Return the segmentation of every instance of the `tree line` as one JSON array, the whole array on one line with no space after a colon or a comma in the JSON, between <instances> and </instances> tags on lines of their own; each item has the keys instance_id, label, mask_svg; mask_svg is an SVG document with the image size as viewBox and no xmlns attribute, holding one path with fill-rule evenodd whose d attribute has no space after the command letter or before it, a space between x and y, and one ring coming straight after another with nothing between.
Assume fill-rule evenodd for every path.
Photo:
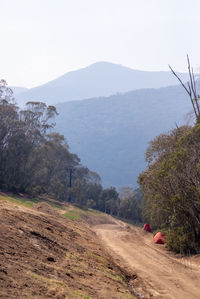
<instances>
[{"instance_id":1,"label":"tree line","mask_svg":"<svg viewBox=\"0 0 200 299\"><path fill-rule=\"evenodd\" d=\"M196 124L194 127L184 126L174 129L167 134L163 134L157 137L151 142L146 154L146 158L149 165L147 169L139 177L139 182L142 187L144 197L143 210L143 219L151 224L154 229L162 229L167 235L167 244L169 248L177 252L188 253L196 253L200 251L200 125Z\"/></svg>"},{"instance_id":2,"label":"tree line","mask_svg":"<svg viewBox=\"0 0 200 299\"><path fill-rule=\"evenodd\" d=\"M20 109L16 103L11 89L7 87L6 81L0 80L0 190L7 191L19 194L26 194L32 197L47 194L61 201L67 201L69 197L79 205L97 209L110 214L137 222L141 221L141 216L140 201L134 192L125 193L120 196L114 187L104 189L101 184L101 179L99 175L80 165L80 160L77 155L70 152L69 147L63 135L61 135L53 130L55 124L54 120L58 113L54 106L48 106L42 102L27 102L25 109Z\"/></svg>"},{"instance_id":3,"label":"tree line","mask_svg":"<svg viewBox=\"0 0 200 299\"><path fill-rule=\"evenodd\" d=\"M138 181L142 189L144 199L142 212L144 221L150 223L154 229L162 230L167 236L166 240L168 248L173 250L178 253L200 253L200 115L199 96L197 90L197 83L192 69L190 65L189 59L187 56L190 81L184 84L170 66L170 68L188 94L191 102L196 121L195 126L187 126L177 127L166 134L162 134L156 137L150 144L146 152L146 161L149 163L147 169L139 176Z\"/></svg>"}]
</instances>

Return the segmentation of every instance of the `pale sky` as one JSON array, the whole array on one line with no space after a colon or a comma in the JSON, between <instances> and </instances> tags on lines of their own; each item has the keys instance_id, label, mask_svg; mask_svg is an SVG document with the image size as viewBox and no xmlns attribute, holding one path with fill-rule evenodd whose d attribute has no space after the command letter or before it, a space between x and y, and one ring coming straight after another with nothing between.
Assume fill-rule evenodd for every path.
<instances>
[{"instance_id":1,"label":"pale sky","mask_svg":"<svg viewBox=\"0 0 200 299\"><path fill-rule=\"evenodd\" d=\"M69 71L81 68L98 61L106 61L121 64L135 69L146 70L168 70L169 63L178 71L187 71L186 54L188 53L196 71L200 66L200 0L0 0L0 37L1 41L0 52L1 56L0 71L0 78L6 79L9 85L32 87L45 83Z\"/></svg>"}]
</instances>

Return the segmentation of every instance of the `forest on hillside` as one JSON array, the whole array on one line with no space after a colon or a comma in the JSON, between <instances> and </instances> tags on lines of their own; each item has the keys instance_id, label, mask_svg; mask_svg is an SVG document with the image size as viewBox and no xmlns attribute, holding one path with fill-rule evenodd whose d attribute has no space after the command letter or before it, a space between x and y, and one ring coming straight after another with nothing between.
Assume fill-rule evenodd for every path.
<instances>
[{"instance_id":1,"label":"forest on hillside","mask_svg":"<svg viewBox=\"0 0 200 299\"><path fill-rule=\"evenodd\" d=\"M138 175L146 168L145 158L145 151L148 145L148 142L156 136L173 128L175 122L179 125L184 124L186 115L192 109L186 95L180 86L166 87L167 88L135 90L126 93L113 95L105 98L101 97L78 101L74 101L58 104L57 103L56 108L59 113L59 117L57 118L55 130L66 137L72 151L77 154L81 159L82 163L98 173L102 179L102 183L105 187L114 186L118 189L124 186L138 187L137 182Z\"/></svg>"},{"instance_id":2,"label":"forest on hillside","mask_svg":"<svg viewBox=\"0 0 200 299\"><path fill-rule=\"evenodd\" d=\"M196 121L194 126L187 126L177 127L166 134L162 134L156 137L150 144L146 152L146 160L148 163L148 168L139 176L138 181L142 188L144 199L142 212L144 221L151 223L153 229L158 229L163 231L167 236L167 244L168 248L178 252L187 254L200 252L200 113L199 98L196 80L188 58L188 65L190 80L186 85L178 78L188 95L192 105L194 114ZM177 76L173 70L171 71Z\"/></svg>"},{"instance_id":3,"label":"forest on hillside","mask_svg":"<svg viewBox=\"0 0 200 299\"><path fill-rule=\"evenodd\" d=\"M75 203L83 207L94 208L107 213L136 222L141 222L141 196L139 191L129 190L122 190L121 195L112 187L104 189L101 184L101 179L98 174L81 165L79 157L75 154L71 153L64 136L52 130L55 125L54 119L58 114L54 106L48 106L44 103L40 102L27 102L25 109L21 110L17 105L13 96L12 90L7 87L6 81L0 80L0 119L1 123L0 128L0 190L20 194L25 194L31 197L41 196L45 194L53 197L58 200L63 201L71 200Z\"/></svg>"}]
</instances>

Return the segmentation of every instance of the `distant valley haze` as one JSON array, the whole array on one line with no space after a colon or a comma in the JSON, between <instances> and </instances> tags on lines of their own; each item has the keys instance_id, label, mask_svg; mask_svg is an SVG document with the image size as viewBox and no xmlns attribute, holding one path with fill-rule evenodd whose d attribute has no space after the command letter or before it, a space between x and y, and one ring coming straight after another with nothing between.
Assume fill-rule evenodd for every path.
<instances>
[{"instance_id":1,"label":"distant valley haze","mask_svg":"<svg viewBox=\"0 0 200 299\"><path fill-rule=\"evenodd\" d=\"M78 154L83 165L87 165L90 169L100 174L104 187L114 186L118 188L125 186L137 187L137 176L146 168L145 157L145 153L149 142L161 133L167 132L176 126L180 126L188 121L187 115L191 110L191 104L187 95L181 86L173 86L156 89L142 89L129 92L108 97L102 97L79 101L74 101L63 103L56 105L59 114L57 121L56 130L65 135L72 151Z\"/></svg>"},{"instance_id":2,"label":"distant valley haze","mask_svg":"<svg viewBox=\"0 0 200 299\"><path fill-rule=\"evenodd\" d=\"M107 187L111 185L119 188L125 185L137 187L137 176L146 168L145 157L145 152L149 142L159 134L172 129L176 124L180 125L186 122L185 116L190 110L190 103L182 87L179 86L177 80L170 71L156 72L135 70L121 65L107 62L98 62L85 68L64 74L58 78L38 87L16 93L16 97L21 107L28 101L42 101L49 105L55 105L59 113L56 119L56 130L65 136L72 152L77 153L83 165L87 165L90 169L100 174L103 185ZM188 73L177 73L185 83L188 79Z\"/></svg>"}]
</instances>

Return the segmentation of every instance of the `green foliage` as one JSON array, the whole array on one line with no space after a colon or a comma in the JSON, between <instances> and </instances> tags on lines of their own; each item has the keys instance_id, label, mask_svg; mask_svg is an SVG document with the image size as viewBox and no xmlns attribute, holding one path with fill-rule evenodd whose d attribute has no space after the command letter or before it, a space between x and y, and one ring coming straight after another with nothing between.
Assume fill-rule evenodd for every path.
<instances>
[{"instance_id":1,"label":"green foliage","mask_svg":"<svg viewBox=\"0 0 200 299\"><path fill-rule=\"evenodd\" d=\"M195 242L195 237L192 232L184 233L184 227L180 227L175 230L169 230L167 233L167 247L171 250L175 251L177 253L183 253L188 255L199 252L199 244Z\"/></svg>"},{"instance_id":2,"label":"green foliage","mask_svg":"<svg viewBox=\"0 0 200 299\"><path fill-rule=\"evenodd\" d=\"M133 190L132 188L128 187L124 187L120 189L120 199L118 213L117 215L119 218L131 220L129 221L136 223L141 223L142 221L141 213L142 197L140 189Z\"/></svg>"},{"instance_id":3,"label":"green foliage","mask_svg":"<svg viewBox=\"0 0 200 299\"><path fill-rule=\"evenodd\" d=\"M71 197L75 203L82 207L95 208L109 214L129 219L136 222L140 221L141 216L141 211L140 204L134 193L127 194L120 198L118 193L114 187L103 189L99 175L85 167L79 165L80 160L77 155L70 152L67 144L63 136L55 132L49 132L56 124L52 121L57 114L56 110L54 106L48 106L44 103L40 102L27 102L25 110L20 110L12 98L12 91L6 86L6 82L2 80L0 83L0 120L1 124L0 129L0 190L9 191L16 193L25 193L34 198L42 194L47 194L58 200L64 201ZM66 213L65 216L71 219L77 219L80 217L71 213Z\"/></svg>"},{"instance_id":4,"label":"green foliage","mask_svg":"<svg viewBox=\"0 0 200 299\"><path fill-rule=\"evenodd\" d=\"M0 201L10 201L14 203L22 205L28 207L32 207L36 202L37 204L38 200L34 198L33 198L30 200L29 200L26 198L19 197L9 196L0 195Z\"/></svg>"},{"instance_id":5,"label":"green foliage","mask_svg":"<svg viewBox=\"0 0 200 299\"><path fill-rule=\"evenodd\" d=\"M63 214L66 218L67 218L71 220L76 220L80 219L80 215L78 213L71 211L69 211Z\"/></svg>"},{"instance_id":6,"label":"green foliage","mask_svg":"<svg viewBox=\"0 0 200 299\"><path fill-rule=\"evenodd\" d=\"M143 218L145 222L149 222L154 229L159 228L165 228L168 232L167 244L169 248L177 252L200 252L200 199L199 195L200 185L200 174L199 170L200 152L200 124L193 127L183 127L175 129L168 134L162 134L152 141L147 151L147 160L149 163L148 169L139 176L138 180L142 188L144 196L143 211Z\"/></svg>"},{"instance_id":7,"label":"green foliage","mask_svg":"<svg viewBox=\"0 0 200 299\"><path fill-rule=\"evenodd\" d=\"M66 200L68 196L69 184L67 175L69 172L69 167L76 168L80 161L77 155L70 153L68 146L63 136L57 133L49 133L49 130L53 128L55 124L51 121L57 114L56 110L54 106L46 106L46 104L41 102L27 102L25 110L19 110L12 97L12 91L6 85L6 81L0 80L0 120L1 124L0 129L0 190L10 191L16 193L26 193L34 197L40 194L46 193L60 200ZM87 184L94 184L95 180L100 184L100 179L98 175L83 167L81 167L73 174L73 180L77 180L82 189L86 188ZM78 185L75 190L78 194Z\"/></svg>"}]
</instances>

